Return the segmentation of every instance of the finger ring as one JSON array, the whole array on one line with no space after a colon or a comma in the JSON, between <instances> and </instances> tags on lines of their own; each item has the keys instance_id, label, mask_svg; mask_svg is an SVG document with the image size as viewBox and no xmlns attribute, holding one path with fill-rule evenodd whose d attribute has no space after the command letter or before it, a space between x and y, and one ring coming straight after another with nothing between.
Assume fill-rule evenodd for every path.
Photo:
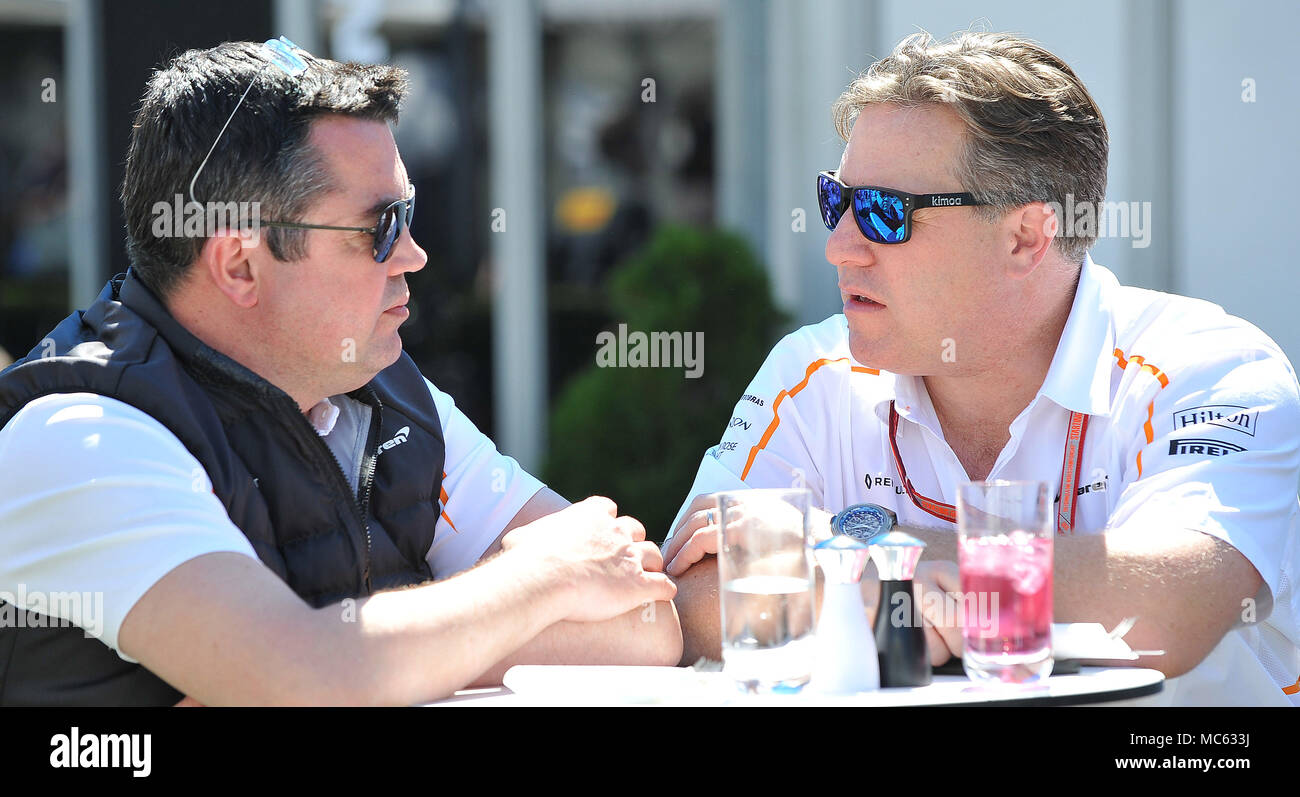
<instances>
[{"instance_id":1,"label":"finger ring","mask_svg":"<svg viewBox=\"0 0 1300 797\"><path fill-rule=\"evenodd\" d=\"M714 514L712 509L708 510L706 516L707 521L707 525L713 525L714 521Z\"/></svg>"}]
</instances>

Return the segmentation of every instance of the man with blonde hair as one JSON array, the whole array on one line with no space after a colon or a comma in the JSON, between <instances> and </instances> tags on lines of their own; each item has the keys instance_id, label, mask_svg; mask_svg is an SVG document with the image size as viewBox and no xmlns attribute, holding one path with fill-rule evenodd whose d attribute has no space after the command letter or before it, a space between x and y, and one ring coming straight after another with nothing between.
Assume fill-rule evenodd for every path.
<instances>
[{"instance_id":1,"label":"man with blonde hair","mask_svg":"<svg viewBox=\"0 0 1300 797\"><path fill-rule=\"evenodd\" d=\"M958 592L954 506L961 482L996 479L1048 481L1055 492L1055 619L1118 625L1126 616L1139 618L1125 640L1137 651L1164 651L1135 661L1167 674L1162 701L1197 704L1294 704L1300 701L1299 600L1293 588L1300 571L1298 479L1300 475L1300 392L1293 369L1277 345L1257 328L1208 302L1124 286L1088 256L1097 230L1061 217L1062 207L1100 207L1105 194L1109 138L1100 109L1071 68L1037 43L1005 33L963 33L941 43L922 33L909 37L850 84L833 107L837 128L847 143L839 168L816 176L819 201L845 310L778 342L742 397L719 445L708 452L664 548L669 574L677 577L687 659L718 655L717 520L710 494L727 488L808 486L821 511L820 530L829 535L832 518L860 517L874 531L897 525L929 544L918 579L925 585ZM934 614L926 635L935 665L962 653L961 631ZM866 578L864 593L874 599L877 582Z\"/></svg>"}]
</instances>

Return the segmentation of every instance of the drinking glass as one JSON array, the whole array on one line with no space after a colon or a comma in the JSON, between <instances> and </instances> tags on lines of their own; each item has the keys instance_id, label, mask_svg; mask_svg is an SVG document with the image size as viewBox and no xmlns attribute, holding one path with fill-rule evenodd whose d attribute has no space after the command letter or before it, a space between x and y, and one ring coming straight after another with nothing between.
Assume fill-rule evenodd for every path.
<instances>
[{"instance_id":1,"label":"drinking glass","mask_svg":"<svg viewBox=\"0 0 1300 797\"><path fill-rule=\"evenodd\" d=\"M963 667L968 676L977 682L1028 683L1047 679L1052 669L1051 638L1053 579L1053 532L1049 484L1038 481L988 481L960 485L957 504L961 608L963 616Z\"/></svg>"},{"instance_id":2,"label":"drinking glass","mask_svg":"<svg viewBox=\"0 0 1300 797\"><path fill-rule=\"evenodd\" d=\"M758 489L719 493L717 499L721 532L718 560L722 627L721 644L724 670L741 688L750 693L796 691L809 681L813 665L815 580L810 548L810 492L806 489Z\"/></svg>"}]
</instances>

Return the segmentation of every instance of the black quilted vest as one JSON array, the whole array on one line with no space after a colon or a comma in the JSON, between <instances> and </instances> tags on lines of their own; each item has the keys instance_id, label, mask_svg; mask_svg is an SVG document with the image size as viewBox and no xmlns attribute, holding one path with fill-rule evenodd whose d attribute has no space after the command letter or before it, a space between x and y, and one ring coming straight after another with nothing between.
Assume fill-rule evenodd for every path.
<instances>
[{"instance_id":1,"label":"black quilted vest","mask_svg":"<svg viewBox=\"0 0 1300 797\"><path fill-rule=\"evenodd\" d=\"M289 395L197 339L179 324L133 273L111 281L92 306L63 320L33 352L0 373L0 429L29 401L48 394L86 392L104 395L137 407L166 426L204 467L215 493L261 559L308 604L318 607L385 589L425 582L434 577L425 559L440 511L439 500L444 463L444 443L436 407L420 371L406 354L350 396L372 406L370 432L358 490L354 495L337 460ZM74 627L30 627L0 627L0 705L161 705L175 703L183 695L142 666L126 662L107 646ZM403 430L406 440L381 452L380 445L398 437Z\"/></svg>"}]
</instances>

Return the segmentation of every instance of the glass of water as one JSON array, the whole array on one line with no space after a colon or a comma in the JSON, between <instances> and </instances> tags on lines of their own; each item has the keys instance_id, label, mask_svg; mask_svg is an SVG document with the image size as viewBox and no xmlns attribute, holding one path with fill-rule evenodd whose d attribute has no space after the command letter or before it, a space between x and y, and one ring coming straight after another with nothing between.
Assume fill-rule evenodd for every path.
<instances>
[{"instance_id":1,"label":"glass of water","mask_svg":"<svg viewBox=\"0 0 1300 797\"><path fill-rule=\"evenodd\" d=\"M796 691L809 681L813 664L815 579L810 547L810 492L806 489L759 489L719 493L717 498L721 535L718 560L722 627L721 646L725 672L749 693Z\"/></svg>"}]
</instances>

